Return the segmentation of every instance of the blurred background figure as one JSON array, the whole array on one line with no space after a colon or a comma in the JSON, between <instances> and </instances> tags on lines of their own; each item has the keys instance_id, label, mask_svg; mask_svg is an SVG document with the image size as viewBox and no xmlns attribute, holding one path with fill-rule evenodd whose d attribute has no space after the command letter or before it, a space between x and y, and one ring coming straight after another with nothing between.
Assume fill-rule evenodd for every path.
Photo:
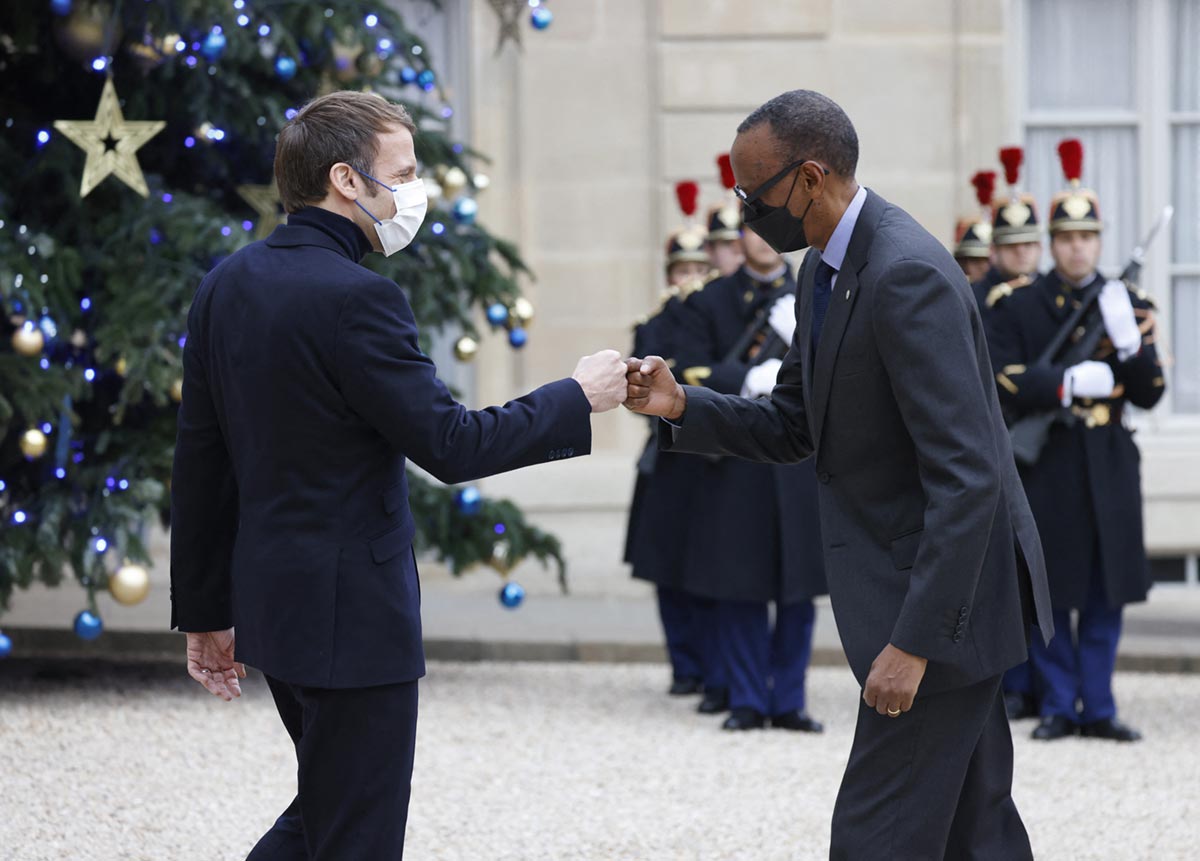
<instances>
[{"instance_id":1,"label":"blurred background figure","mask_svg":"<svg viewBox=\"0 0 1200 861\"><path fill-rule=\"evenodd\" d=\"M1009 190L1007 195L993 201L992 242L992 265L979 281L973 282L972 286L979 308L985 313L998 298L1031 283L1037 271L1042 251L1041 231L1037 217L1036 203L1032 195L1018 190L1021 166L1024 160L1024 150L1019 147L1005 147L1000 150L1000 156Z\"/></svg>"},{"instance_id":2,"label":"blurred background figure","mask_svg":"<svg viewBox=\"0 0 1200 861\"><path fill-rule=\"evenodd\" d=\"M994 193L995 171L979 171L971 179L976 192L976 198L982 208L982 213L958 219L955 234L954 256L969 282L974 283L984 278L991 265L991 236L990 205Z\"/></svg>"},{"instance_id":3,"label":"blurred background figure","mask_svg":"<svg viewBox=\"0 0 1200 861\"><path fill-rule=\"evenodd\" d=\"M717 157L721 183L725 190L724 200L709 208L707 215L707 247L712 268L722 277L734 274L746 260L742 242L742 226L741 205L732 192L735 182L728 152Z\"/></svg>"}]
</instances>

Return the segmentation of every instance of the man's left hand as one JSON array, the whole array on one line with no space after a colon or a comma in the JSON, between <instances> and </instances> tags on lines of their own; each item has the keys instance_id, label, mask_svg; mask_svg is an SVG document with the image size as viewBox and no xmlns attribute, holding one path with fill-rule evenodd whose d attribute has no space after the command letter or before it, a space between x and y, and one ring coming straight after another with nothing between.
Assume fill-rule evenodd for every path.
<instances>
[{"instance_id":1,"label":"man's left hand","mask_svg":"<svg viewBox=\"0 0 1200 861\"><path fill-rule=\"evenodd\" d=\"M864 702L881 715L895 717L911 709L926 670L927 659L906 652L889 643L882 651L872 664L863 693Z\"/></svg>"},{"instance_id":2,"label":"man's left hand","mask_svg":"<svg viewBox=\"0 0 1200 861\"><path fill-rule=\"evenodd\" d=\"M241 695L240 680L246 677L245 665L234 661L234 628L222 631L199 633L187 633L187 667L189 675L214 695L228 702Z\"/></svg>"}]
</instances>

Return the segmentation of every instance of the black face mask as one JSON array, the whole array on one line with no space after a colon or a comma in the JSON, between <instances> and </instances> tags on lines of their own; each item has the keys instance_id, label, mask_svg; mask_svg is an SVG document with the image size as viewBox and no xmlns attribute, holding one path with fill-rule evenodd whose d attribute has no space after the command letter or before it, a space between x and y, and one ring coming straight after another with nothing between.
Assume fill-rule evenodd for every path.
<instances>
[{"instance_id":1,"label":"black face mask","mask_svg":"<svg viewBox=\"0 0 1200 861\"><path fill-rule=\"evenodd\" d=\"M799 177L799 169L808 159L802 159L792 163L760 186L753 195L747 195L738 188L734 188L744 207L744 225L758 235L779 254L806 249L810 244L805 232L804 221L814 201L810 200L800 217L793 216L787 206ZM763 204L759 198L792 170L797 171L783 205L771 206ZM822 167L826 176L830 172Z\"/></svg>"}]
</instances>

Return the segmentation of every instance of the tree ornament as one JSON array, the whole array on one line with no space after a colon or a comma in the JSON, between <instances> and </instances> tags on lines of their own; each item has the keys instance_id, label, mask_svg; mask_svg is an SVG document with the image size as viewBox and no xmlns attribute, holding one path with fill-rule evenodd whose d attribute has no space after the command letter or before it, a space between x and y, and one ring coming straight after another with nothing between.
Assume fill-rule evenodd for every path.
<instances>
[{"instance_id":1,"label":"tree ornament","mask_svg":"<svg viewBox=\"0 0 1200 861\"><path fill-rule=\"evenodd\" d=\"M180 378L176 378L172 383L170 390L170 398L177 403L182 402L183 392L183 380Z\"/></svg>"},{"instance_id":2,"label":"tree ornament","mask_svg":"<svg viewBox=\"0 0 1200 861\"><path fill-rule=\"evenodd\" d=\"M22 452L27 459L34 460L41 458L46 452L48 445L46 435L39 428L29 428L22 436L19 444Z\"/></svg>"},{"instance_id":3,"label":"tree ornament","mask_svg":"<svg viewBox=\"0 0 1200 861\"><path fill-rule=\"evenodd\" d=\"M0 632L0 659L6 658L11 654L12 648L12 642L10 638L2 632Z\"/></svg>"},{"instance_id":4,"label":"tree ornament","mask_svg":"<svg viewBox=\"0 0 1200 861\"><path fill-rule=\"evenodd\" d=\"M466 362L471 361L475 358L478 348L478 343L474 338L464 335L455 343L454 352L455 356L459 361Z\"/></svg>"},{"instance_id":5,"label":"tree ornament","mask_svg":"<svg viewBox=\"0 0 1200 861\"><path fill-rule=\"evenodd\" d=\"M430 178L424 178L424 182L426 190L426 194L429 201L435 201L441 198L444 192L442 185L436 179Z\"/></svg>"},{"instance_id":6,"label":"tree ornament","mask_svg":"<svg viewBox=\"0 0 1200 861\"><path fill-rule=\"evenodd\" d=\"M551 24L553 20L553 13L547 8L543 6L538 6L532 9L530 16L531 24L536 30L543 31L547 29Z\"/></svg>"},{"instance_id":7,"label":"tree ornament","mask_svg":"<svg viewBox=\"0 0 1200 861\"><path fill-rule=\"evenodd\" d=\"M282 80L287 81L293 78L297 71L297 65L296 60L288 56L280 56L276 59L274 68L277 76Z\"/></svg>"},{"instance_id":8,"label":"tree ornament","mask_svg":"<svg viewBox=\"0 0 1200 861\"><path fill-rule=\"evenodd\" d=\"M127 376L128 366L127 360L123 355L117 359L114 368L115 372L121 377L123 378Z\"/></svg>"},{"instance_id":9,"label":"tree ornament","mask_svg":"<svg viewBox=\"0 0 1200 861\"><path fill-rule=\"evenodd\" d=\"M441 179L441 184L445 192L449 196L457 196L464 190L468 182L468 178L465 172L461 168L454 166L446 170L444 175Z\"/></svg>"},{"instance_id":10,"label":"tree ornament","mask_svg":"<svg viewBox=\"0 0 1200 861\"><path fill-rule=\"evenodd\" d=\"M335 75L338 80L344 83L350 82L359 76L357 61L364 49L360 43L347 44L340 41L334 41L332 45L332 52L334 60ZM354 35L352 30L347 33L347 39L353 39Z\"/></svg>"},{"instance_id":11,"label":"tree ornament","mask_svg":"<svg viewBox=\"0 0 1200 861\"><path fill-rule=\"evenodd\" d=\"M221 31L214 29L207 35L202 43L201 52L205 58L212 62L216 62L224 52L227 42L226 36Z\"/></svg>"},{"instance_id":12,"label":"tree ornament","mask_svg":"<svg viewBox=\"0 0 1200 861\"><path fill-rule=\"evenodd\" d=\"M528 340L528 335L525 329L518 326L510 330L508 337L510 345L515 349L519 349L524 347Z\"/></svg>"},{"instance_id":13,"label":"tree ornament","mask_svg":"<svg viewBox=\"0 0 1200 861\"><path fill-rule=\"evenodd\" d=\"M528 8L528 0L489 0L490 5L497 16L499 24L499 34L495 54L499 55L507 41L511 39L516 45L518 50L522 50L520 22L522 13Z\"/></svg>"},{"instance_id":14,"label":"tree ornament","mask_svg":"<svg viewBox=\"0 0 1200 861\"><path fill-rule=\"evenodd\" d=\"M66 16L57 19L54 23L55 38L62 50L74 60L88 63L111 52L110 47L120 44L122 33L121 20L112 14L112 5L106 2L84 2L73 3ZM53 11L59 12L57 5Z\"/></svg>"},{"instance_id":15,"label":"tree ornament","mask_svg":"<svg viewBox=\"0 0 1200 861\"><path fill-rule=\"evenodd\" d=\"M99 637L103 629L103 624L100 617L88 610L83 610L76 615L73 626L75 634L81 639L87 641L92 641Z\"/></svg>"},{"instance_id":16,"label":"tree ornament","mask_svg":"<svg viewBox=\"0 0 1200 861\"><path fill-rule=\"evenodd\" d=\"M53 126L86 152L86 158L79 196L86 197L106 176L114 175L141 196L148 197L149 191L136 157L136 151L165 127L165 121L126 121L123 117L112 78L105 81L94 120L57 120ZM110 150L106 142L109 138L116 143Z\"/></svg>"},{"instance_id":17,"label":"tree ornament","mask_svg":"<svg viewBox=\"0 0 1200 861\"><path fill-rule=\"evenodd\" d=\"M148 43L133 43L126 46L126 51L144 75L158 66L164 61L165 57L156 45Z\"/></svg>"},{"instance_id":18,"label":"tree ornament","mask_svg":"<svg viewBox=\"0 0 1200 861\"><path fill-rule=\"evenodd\" d=\"M434 72L429 69L424 69L418 75L416 81L421 88L427 92L432 91L435 86L436 77Z\"/></svg>"},{"instance_id":19,"label":"tree ornament","mask_svg":"<svg viewBox=\"0 0 1200 861\"><path fill-rule=\"evenodd\" d=\"M522 327L526 327L533 322L535 315L535 310L533 305L526 297L518 297L514 302L511 311L511 316L517 320Z\"/></svg>"},{"instance_id":20,"label":"tree ornament","mask_svg":"<svg viewBox=\"0 0 1200 861\"><path fill-rule=\"evenodd\" d=\"M473 198L467 197L461 197L455 203L453 207L453 216L458 223L469 226L474 224L478 210L478 204Z\"/></svg>"},{"instance_id":21,"label":"tree ornament","mask_svg":"<svg viewBox=\"0 0 1200 861\"><path fill-rule=\"evenodd\" d=\"M148 571L143 567L126 561L109 579L109 591L117 601L123 605L130 606L141 603L148 595L150 588L150 581Z\"/></svg>"},{"instance_id":22,"label":"tree ornament","mask_svg":"<svg viewBox=\"0 0 1200 861\"><path fill-rule=\"evenodd\" d=\"M474 174L472 181L474 186L477 191L482 191L487 189L490 185L490 178L488 175L481 173Z\"/></svg>"},{"instance_id":23,"label":"tree ornament","mask_svg":"<svg viewBox=\"0 0 1200 861\"><path fill-rule=\"evenodd\" d=\"M507 322L509 315L508 308L502 303L497 302L492 304L487 308L486 315L488 322L494 327L498 327L503 325Z\"/></svg>"},{"instance_id":24,"label":"tree ornament","mask_svg":"<svg viewBox=\"0 0 1200 861\"><path fill-rule=\"evenodd\" d=\"M258 215L255 239L264 239L272 233L274 228L286 222L286 216L283 212L276 182L273 178L269 185L244 184L237 186L237 193Z\"/></svg>"},{"instance_id":25,"label":"tree ornament","mask_svg":"<svg viewBox=\"0 0 1200 861\"><path fill-rule=\"evenodd\" d=\"M506 608L511 610L516 609L521 605L525 597L525 591L521 585L515 581L505 583L499 593L499 599L501 604Z\"/></svg>"},{"instance_id":26,"label":"tree ornament","mask_svg":"<svg viewBox=\"0 0 1200 861\"><path fill-rule=\"evenodd\" d=\"M480 492L474 485L459 489L455 494L455 503L460 512L469 516L473 516L479 513L482 508L483 500Z\"/></svg>"},{"instance_id":27,"label":"tree ornament","mask_svg":"<svg viewBox=\"0 0 1200 861\"><path fill-rule=\"evenodd\" d=\"M28 357L34 357L41 353L45 344L45 338L41 330L30 321L26 321L12 334L12 344L15 351L21 355Z\"/></svg>"}]
</instances>

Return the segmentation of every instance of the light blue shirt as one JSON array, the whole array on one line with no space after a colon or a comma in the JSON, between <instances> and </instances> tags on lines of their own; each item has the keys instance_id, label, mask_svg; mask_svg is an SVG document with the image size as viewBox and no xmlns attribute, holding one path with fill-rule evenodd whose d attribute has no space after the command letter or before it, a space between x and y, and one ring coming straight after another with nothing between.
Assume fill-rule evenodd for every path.
<instances>
[{"instance_id":1,"label":"light blue shirt","mask_svg":"<svg viewBox=\"0 0 1200 861\"><path fill-rule=\"evenodd\" d=\"M842 215L821 256L823 261L835 270L832 280L832 287L836 287L838 275L842 267L853 231L866 199L867 190L861 185L845 211Z\"/></svg>"}]
</instances>

